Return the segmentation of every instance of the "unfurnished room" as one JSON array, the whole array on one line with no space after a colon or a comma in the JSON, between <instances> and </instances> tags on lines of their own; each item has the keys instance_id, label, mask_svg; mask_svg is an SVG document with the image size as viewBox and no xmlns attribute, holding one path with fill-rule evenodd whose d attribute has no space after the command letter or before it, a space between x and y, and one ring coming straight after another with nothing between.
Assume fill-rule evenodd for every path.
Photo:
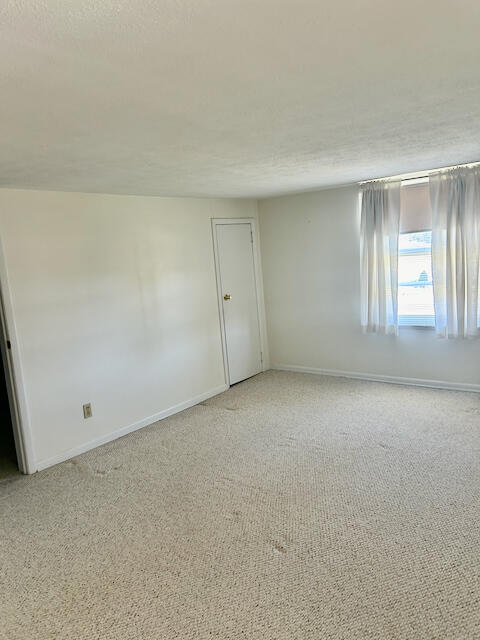
<instances>
[{"instance_id":1,"label":"unfurnished room","mask_svg":"<svg viewBox=\"0 0 480 640\"><path fill-rule=\"evenodd\" d=\"M3 0L0 19L0 640L479 640L480 631L480 3L470 0L383 1L269 0Z\"/></svg>"}]
</instances>

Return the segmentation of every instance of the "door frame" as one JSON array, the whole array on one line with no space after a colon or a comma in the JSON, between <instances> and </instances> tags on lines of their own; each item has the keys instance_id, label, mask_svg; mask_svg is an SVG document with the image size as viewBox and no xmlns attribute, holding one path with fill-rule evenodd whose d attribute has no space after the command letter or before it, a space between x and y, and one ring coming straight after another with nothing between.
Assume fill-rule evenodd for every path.
<instances>
[{"instance_id":1,"label":"door frame","mask_svg":"<svg viewBox=\"0 0 480 640\"><path fill-rule=\"evenodd\" d=\"M37 471L34 454L33 443L27 400L25 390L22 364L20 357L19 344L8 278L8 273L2 241L0 237L0 348L8 395L11 419L19 470L25 474L31 474Z\"/></svg>"},{"instance_id":2,"label":"door frame","mask_svg":"<svg viewBox=\"0 0 480 640\"><path fill-rule=\"evenodd\" d=\"M261 371L266 371L265 330L264 316L262 311L263 305L263 292L257 238L256 218L211 218L217 293L217 299L219 315L225 380L225 383L230 387L230 381L226 335L224 314L222 301L223 297L220 267L219 253L217 231L217 227L221 225L246 224L250 225L252 237L252 248L257 309L261 355Z\"/></svg>"}]
</instances>

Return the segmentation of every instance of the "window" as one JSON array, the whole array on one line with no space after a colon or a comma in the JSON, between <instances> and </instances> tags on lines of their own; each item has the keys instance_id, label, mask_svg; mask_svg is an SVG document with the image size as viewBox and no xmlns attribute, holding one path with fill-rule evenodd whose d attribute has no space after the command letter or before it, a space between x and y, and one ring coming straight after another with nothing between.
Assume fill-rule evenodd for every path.
<instances>
[{"instance_id":1,"label":"window","mask_svg":"<svg viewBox=\"0 0 480 640\"><path fill-rule=\"evenodd\" d=\"M435 326L433 295L431 245L431 211L428 180L405 181L401 188L401 201L399 246L398 257L398 320L400 326Z\"/></svg>"},{"instance_id":2,"label":"window","mask_svg":"<svg viewBox=\"0 0 480 640\"><path fill-rule=\"evenodd\" d=\"M426 231L401 233L399 237L398 274L398 313L400 326L434 326L435 322L434 310L431 253L431 230Z\"/></svg>"}]
</instances>

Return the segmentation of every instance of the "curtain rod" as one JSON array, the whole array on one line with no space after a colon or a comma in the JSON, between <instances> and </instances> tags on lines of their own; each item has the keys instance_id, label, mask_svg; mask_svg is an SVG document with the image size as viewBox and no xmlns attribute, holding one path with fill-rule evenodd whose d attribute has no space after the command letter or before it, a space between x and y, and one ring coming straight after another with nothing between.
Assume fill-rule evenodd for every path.
<instances>
[{"instance_id":1,"label":"curtain rod","mask_svg":"<svg viewBox=\"0 0 480 640\"><path fill-rule=\"evenodd\" d=\"M475 162L453 165L434 169L395 175L391 176L360 181L358 184L360 185L378 181L399 180L403 181L418 180L425 180L429 178L429 176L438 172L452 169L480 165L480 161L473 161Z\"/></svg>"}]
</instances>

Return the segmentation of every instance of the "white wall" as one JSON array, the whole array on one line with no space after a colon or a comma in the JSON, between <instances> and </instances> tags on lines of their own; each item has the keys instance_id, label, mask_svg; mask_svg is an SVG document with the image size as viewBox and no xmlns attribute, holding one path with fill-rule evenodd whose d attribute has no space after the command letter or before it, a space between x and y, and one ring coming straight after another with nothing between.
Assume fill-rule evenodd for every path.
<instances>
[{"instance_id":1,"label":"white wall","mask_svg":"<svg viewBox=\"0 0 480 640\"><path fill-rule=\"evenodd\" d=\"M130 426L175 406L222 390L224 381L210 217L256 217L257 203L251 200L161 198L11 190L0 190L0 234L3 244L29 412L36 466L41 468L111 436ZM93 418L84 420L81 405L92 402Z\"/></svg>"},{"instance_id":2,"label":"white wall","mask_svg":"<svg viewBox=\"0 0 480 640\"><path fill-rule=\"evenodd\" d=\"M358 192L356 187L347 187L259 201L260 237L261 235L265 300L271 365L282 365L401 377L480 385L480 341L462 340L442 340L435 337L433 329L402 328L398 337L362 333L360 326L359 231Z\"/></svg>"}]
</instances>

